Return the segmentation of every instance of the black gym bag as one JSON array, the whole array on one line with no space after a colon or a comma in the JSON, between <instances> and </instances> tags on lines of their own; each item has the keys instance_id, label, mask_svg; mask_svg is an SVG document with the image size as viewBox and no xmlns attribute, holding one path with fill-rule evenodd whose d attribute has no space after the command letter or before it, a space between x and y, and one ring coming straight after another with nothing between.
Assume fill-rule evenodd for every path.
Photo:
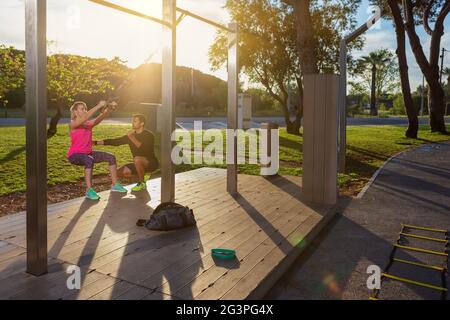
<instances>
[{"instance_id":1,"label":"black gym bag","mask_svg":"<svg viewBox=\"0 0 450 320\"><path fill-rule=\"evenodd\" d=\"M179 229L196 225L196 221L193 212L193 210L186 206L183 206L177 203L171 202L165 202L157 206L151 215L149 220L139 220L137 225L144 225L147 229L152 230L167 231L172 230Z\"/></svg>"}]
</instances>

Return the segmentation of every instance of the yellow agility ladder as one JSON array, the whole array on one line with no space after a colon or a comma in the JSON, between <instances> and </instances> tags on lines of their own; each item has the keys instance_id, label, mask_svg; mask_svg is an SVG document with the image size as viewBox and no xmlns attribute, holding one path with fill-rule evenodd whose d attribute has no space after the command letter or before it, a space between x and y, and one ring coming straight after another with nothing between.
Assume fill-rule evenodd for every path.
<instances>
[{"instance_id":1,"label":"yellow agility ladder","mask_svg":"<svg viewBox=\"0 0 450 320\"><path fill-rule=\"evenodd\" d=\"M449 241L448 234L448 230L442 230L404 224L401 224L401 230L398 239L393 245L393 247L388 264L381 275L381 282L386 279L410 284L435 290L441 292L441 300L446 300L448 288L447 287L446 275L448 271L448 247ZM437 271L441 273L441 286L426 283L408 279L389 274L389 270L394 263L398 263L405 264ZM444 257L444 259L442 266L437 266L401 259L396 258L395 254L398 249L417 252ZM442 243L444 247L442 251L435 251L422 248L412 247L401 244L401 240L408 237L421 240ZM443 234L445 238L430 237L408 233L406 231L409 230L420 230L432 232L439 234ZM369 298L369 300L379 300L379 296L381 289L374 289L373 293Z\"/></svg>"}]
</instances>

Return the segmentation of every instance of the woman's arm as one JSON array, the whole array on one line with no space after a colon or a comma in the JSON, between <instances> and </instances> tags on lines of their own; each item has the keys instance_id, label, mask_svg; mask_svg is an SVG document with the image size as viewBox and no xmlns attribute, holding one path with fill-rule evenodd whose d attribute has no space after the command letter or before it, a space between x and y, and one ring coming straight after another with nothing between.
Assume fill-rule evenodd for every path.
<instances>
[{"instance_id":1,"label":"woman's arm","mask_svg":"<svg viewBox=\"0 0 450 320\"><path fill-rule=\"evenodd\" d=\"M110 113L111 111L111 109L109 109L109 104L108 106L105 110L105 111L100 114L100 115L95 118L94 123L93 125L95 126L102 122ZM117 107L117 103L116 102L112 102L111 104L110 102L111 107L113 108Z\"/></svg>"},{"instance_id":2,"label":"woman's arm","mask_svg":"<svg viewBox=\"0 0 450 320\"><path fill-rule=\"evenodd\" d=\"M84 115L76 118L75 120L71 121L70 126L71 129L75 129L91 118L93 114L106 105L106 102L102 100L96 106L91 109Z\"/></svg>"}]
</instances>

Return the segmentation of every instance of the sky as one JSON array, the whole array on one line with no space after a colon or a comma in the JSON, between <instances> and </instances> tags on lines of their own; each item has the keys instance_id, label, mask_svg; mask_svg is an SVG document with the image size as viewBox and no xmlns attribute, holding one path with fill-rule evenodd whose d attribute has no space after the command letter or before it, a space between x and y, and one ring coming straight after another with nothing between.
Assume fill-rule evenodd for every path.
<instances>
[{"instance_id":1,"label":"sky","mask_svg":"<svg viewBox=\"0 0 450 320\"><path fill-rule=\"evenodd\" d=\"M127 66L136 67L145 61L154 62L161 62L161 26L155 23L106 8L86 0L47 0L47 39L52 42L48 49L50 53L60 52L95 57L113 58L117 56L126 61ZM214 41L216 31L214 27L187 17L180 24L177 31L177 65L192 67L226 80L226 72L224 68L215 72L211 72L208 60L208 49ZM12 45L20 49L24 49L24 0L0 0L0 44ZM354 57L363 56L374 50L384 48L395 50L396 46L395 32L390 21L382 21L366 33L366 40L364 50L353 52ZM177 6L223 24L230 22L229 16L223 6L226 0L177 0ZM161 19L162 0L108 0ZM422 76L408 44L407 46L411 85L413 89L422 83ZM362 24L372 16L367 0L363 0L358 13L358 23ZM418 32L427 55L428 54L429 38L420 26ZM450 36L447 32L442 39L442 47L450 49ZM445 66L450 66L450 53L446 53ZM450 28L450 23L447 18L445 29Z\"/></svg>"}]
</instances>

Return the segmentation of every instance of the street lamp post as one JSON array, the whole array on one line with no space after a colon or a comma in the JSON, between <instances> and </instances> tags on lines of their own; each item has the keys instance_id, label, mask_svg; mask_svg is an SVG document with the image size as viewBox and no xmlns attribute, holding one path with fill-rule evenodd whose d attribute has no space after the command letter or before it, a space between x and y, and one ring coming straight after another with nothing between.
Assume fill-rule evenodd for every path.
<instances>
[{"instance_id":1,"label":"street lamp post","mask_svg":"<svg viewBox=\"0 0 450 320\"><path fill-rule=\"evenodd\" d=\"M444 48L442 48L442 53L440 57L441 59L440 76L440 81L441 85L443 84L442 80L443 72L444 62L445 52L450 52L450 51Z\"/></svg>"}]
</instances>

